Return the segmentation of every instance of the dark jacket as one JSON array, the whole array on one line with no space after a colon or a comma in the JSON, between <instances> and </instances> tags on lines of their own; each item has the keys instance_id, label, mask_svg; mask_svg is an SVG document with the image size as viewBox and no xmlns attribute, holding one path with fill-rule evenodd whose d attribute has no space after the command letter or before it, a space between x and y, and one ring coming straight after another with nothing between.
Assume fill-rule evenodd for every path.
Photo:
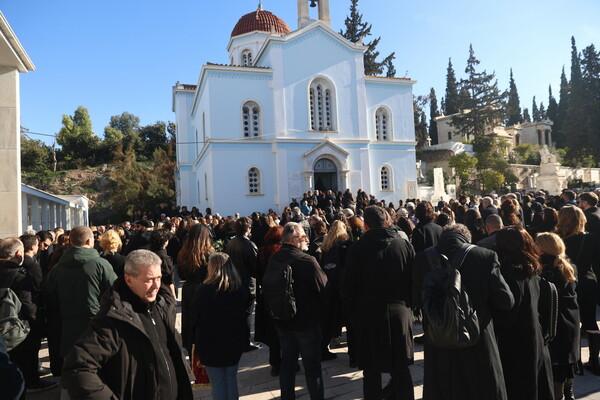
<instances>
[{"instance_id":1,"label":"dark jacket","mask_svg":"<svg viewBox=\"0 0 600 400\"><path fill-rule=\"evenodd\" d=\"M125 256L119 253L114 253L112 254L102 254L101 257L108 261L112 265L114 273L119 277L123 277L124 274Z\"/></svg>"},{"instance_id":2,"label":"dark jacket","mask_svg":"<svg viewBox=\"0 0 600 400\"><path fill-rule=\"evenodd\" d=\"M551 363L548 348L544 343L539 318L538 305L540 294L540 276L529 276L521 269L511 265L501 266L502 275L508 284L515 299L515 304L510 311L494 311L494 318L507 391L509 399L538 400L553 399L553 381Z\"/></svg>"},{"instance_id":3,"label":"dark jacket","mask_svg":"<svg viewBox=\"0 0 600 400\"><path fill-rule=\"evenodd\" d=\"M22 266L26 270L28 275L31 277L33 283L33 287L35 294L34 298L40 291L42 287L43 276L42 272L41 267L35 257L32 257L28 255L24 255L24 261Z\"/></svg>"},{"instance_id":4,"label":"dark jacket","mask_svg":"<svg viewBox=\"0 0 600 400\"><path fill-rule=\"evenodd\" d=\"M2 393L0 396L1 399L20 399L25 387L25 382L22 374L17 365L12 362L11 361L7 352L5 342L0 334L0 388L2 388Z\"/></svg>"},{"instance_id":5,"label":"dark jacket","mask_svg":"<svg viewBox=\"0 0 600 400\"><path fill-rule=\"evenodd\" d=\"M34 284L32 278L27 273L26 269L14 262L10 261L2 261L0 264L0 288L9 288L13 290L21 303L21 310L19 313L19 318L28 321L31 325L36 319L37 308L34 302Z\"/></svg>"},{"instance_id":6,"label":"dark jacket","mask_svg":"<svg viewBox=\"0 0 600 400\"><path fill-rule=\"evenodd\" d=\"M480 327L480 340L475 346L463 349L452 350L442 349L425 343L424 386L424 399L453 399L470 399L477 400L484 399L505 400L507 397L502 368L492 320L492 309L509 310L514 303L513 297L500 272L498 259L494 251L478 247L470 250L460 269L462 282L477 313ZM424 253L420 253L415 257L413 283L413 299L415 307L422 307L421 293L423 278L430 268ZM445 236L437 247L438 251L451 259L457 248L467 240L461 235Z\"/></svg>"},{"instance_id":7,"label":"dark jacket","mask_svg":"<svg viewBox=\"0 0 600 400\"><path fill-rule=\"evenodd\" d=\"M276 326L286 329L302 331L316 326L320 324L325 298L325 294L324 290L328 280L314 257L304 253L299 249L289 244L283 244L279 252L272 255L269 259L269 265L274 262L289 264L292 268L293 283L294 293L296 300L297 311L294 319L288 322L274 321Z\"/></svg>"},{"instance_id":8,"label":"dark jacket","mask_svg":"<svg viewBox=\"0 0 600 400\"><path fill-rule=\"evenodd\" d=\"M195 351L203 365L215 367L227 367L237 365L247 345L246 321L247 317L246 313L248 292L243 286L234 291L217 291L217 284L203 284L197 289L192 305L191 318L193 324Z\"/></svg>"},{"instance_id":9,"label":"dark jacket","mask_svg":"<svg viewBox=\"0 0 600 400\"><path fill-rule=\"evenodd\" d=\"M414 255L413 247L394 230L390 228L376 228L366 231L361 240L354 243L347 251L345 267L345 275L342 282L342 304L356 332L356 357L359 368L377 371L386 372L404 365L412 364L414 360L412 330L411 292L412 266Z\"/></svg>"},{"instance_id":10,"label":"dark jacket","mask_svg":"<svg viewBox=\"0 0 600 400\"><path fill-rule=\"evenodd\" d=\"M192 353L192 346L194 333L192 327L193 323L193 319L191 311L191 306L197 290L201 285L207 274L207 267L203 265L199 266L199 267L192 269L193 273L185 272L191 270L188 268L183 268L179 267L179 274L182 280L185 281L182 286L181 319L181 334L184 348L188 351L188 355Z\"/></svg>"},{"instance_id":11,"label":"dark jacket","mask_svg":"<svg viewBox=\"0 0 600 400\"><path fill-rule=\"evenodd\" d=\"M245 235L237 235L232 239L230 240L226 247L225 252L229 255L241 278L244 285L248 286L251 278L256 278L257 260L258 250L256 245Z\"/></svg>"},{"instance_id":12,"label":"dark jacket","mask_svg":"<svg viewBox=\"0 0 600 400\"><path fill-rule=\"evenodd\" d=\"M139 231L132 235L122 252L123 255L126 256L131 252L139 249L143 249L147 247L149 243L148 239L151 233L150 231Z\"/></svg>"},{"instance_id":13,"label":"dark jacket","mask_svg":"<svg viewBox=\"0 0 600 400\"><path fill-rule=\"evenodd\" d=\"M600 209L595 206L591 207L584 211L587 220L585 228L587 232L594 233L592 234L600 235Z\"/></svg>"},{"instance_id":14,"label":"dark jacket","mask_svg":"<svg viewBox=\"0 0 600 400\"><path fill-rule=\"evenodd\" d=\"M189 367L182 354L180 337L175 328L175 300L166 286L160 287L155 306L156 313L162 320L167 330L167 339L162 348L158 349L154 346L138 314L134 310L125 289L126 283L120 278L102 298L102 308L96 317L92 320L88 329L75 344L65 360L62 381L72 399L117 399L122 400L159 399L158 375L159 367L156 362L162 357L157 351L168 352L174 365L179 392L176 399L193 399L190 382L192 378Z\"/></svg>"},{"instance_id":15,"label":"dark jacket","mask_svg":"<svg viewBox=\"0 0 600 400\"><path fill-rule=\"evenodd\" d=\"M163 284L169 285L173 284L174 265L171 257L167 253L167 249L162 249L154 252L158 255L161 260L161 270L162 276L161 280Z\"/></svg>"},{"instance_id":16,"label":"dark jacket","mask_svg":"<svg viewBox=\"0 0 600 400\"><path fill-rule=\"evenodd\" d=\"M576 281L565 281L559 269L554 266L555 256L542 255L540 260L544 269L542 275L551 282L554 283L558 291L558 309L557 330L555 338L549 345L551 360L553 365L568 365L577 362L580 358L580 318L576 290Z\"/></svg>"},{"instance_id":17,"label":"dark jacket","mask_svg":"<svg viewBox=\"0 0 600 400\"><path fill-rule=\"evenodd\" d=\"M477 246L485 248L491 250L495 251L496 249L496 233L498 232L493 232L492 234L482 239L477 242L476 243Z\"/></svg>"},{"instance_id":18,"label":"dark jacket","mask_svg":"<svg viewBox=\"0 0 600 400\"><path fill-rule=\"evenodd\" d=\"M94 248L71 247L64 254L59 262L48 274L44 295L50 315L59 316L62 323L61 346L61 355L64 357L78 337L86 330L90 321L100 309L100 299L102 295L113 283L117 278L109 262L101 258Z\"/></svg>"},{"instance_id":19,"label":"dark jacket","mask_svg":"<svg viewBox=\"0 0 600 400\"><path fill-rule=\"evenodd\" d=\"M413 231L411 241L412 244L416 253L424 250L429 247L437 245L438 240L442 232L443 228L432 221L425 223L419 222Z\"/></svg>"},{"instance_id":20,"label":"dark jacket","mask_svg":"<svg viewBox=\"0 0 600 400\"><path fill-rule=\"evenodd\" d=\"M493 214L498 215L498 211L497 207L493 205L490 205L486 208L480 207L479 209L481 216L482 220L485 222L488 216Z\"/></svg>"}]
</instances>

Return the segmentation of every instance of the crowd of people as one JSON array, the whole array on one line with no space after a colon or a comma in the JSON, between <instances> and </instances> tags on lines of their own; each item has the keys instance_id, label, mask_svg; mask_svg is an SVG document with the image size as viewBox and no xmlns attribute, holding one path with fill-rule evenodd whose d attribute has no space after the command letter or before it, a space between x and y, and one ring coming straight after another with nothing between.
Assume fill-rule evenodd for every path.
<instances>
[{"instance_id":1,"label":"crowd of people","mask_svg":"<svg viewBox=\"0 0 600 400\"><path fill-rule=\"evenodd\" d=\"M598 193L565 191L559 196L550 196L542 191L466 197L433 203L416 199L386 203L359 190L355 197L348 189L344 192L308 192L281 211L230 216L162 204L155 212L136 212L134 223L24 233L20 238L4 238L0 243L0 288L11 288L22 303L18 317L29 324L30 330L23 342L11 348L0 339L0 371L11 371L22 379L10 378L15 398L25 398L25 393L52 388L56 384L39 376L61 376L62 398L193 399L191 384L203 370L211 382L213 399L238 399L237 370L242 353L257 349L261 343L269 347L270 375L279 378L282 400L295 399L295 378L300 354L310 399L325 399L321 363L338 357L330 348L342 345L344 327L349 367L362 369L364 399L414 399L413 382L409 366L414 363L414 343L424 343L424 399L573 399L574 378L586 370L599 376L600 331L596 319L596 306L600 298L600 215ZM460 272L461 284L477 317L479 339L465 347L453 348L428 332L427 291L438 262L432 262L431 253ZM265 295L265 272L277 265L291 266L295 315L289 321L274 317ZM558 305L552 334L548 334L543 306L547 281L557 289ZM40 367L38 355L43 337L48 339L50 372ZM585 365L581 359L580 336L587 336L590 356ZM176 300L181 289L181 333L175 328ZM425 335L413 337L414 320L423 321ZM9 387L9 373L2 374L2 387ZM383 372L392 375L386 386L382 381ZM250 319L254 315L254 339Z\"/></svg>"}]
</instances>

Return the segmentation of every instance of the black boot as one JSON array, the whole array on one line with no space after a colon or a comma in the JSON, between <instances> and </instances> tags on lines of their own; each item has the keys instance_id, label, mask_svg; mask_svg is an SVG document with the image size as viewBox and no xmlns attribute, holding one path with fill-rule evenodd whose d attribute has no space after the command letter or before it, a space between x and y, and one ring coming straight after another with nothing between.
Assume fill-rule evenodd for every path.
<instances>
[{"instance_id":1,"label":"black boot","mask_svg":"<svg viewBox=\"0 0 600 400\"><path fill-rule=\"evenodd\" d=\"M596 375L600 375L600 366L598 358L600 351L600 333L596 332L587 332L589 347L589 362L584 364L584 367L589 370Z\"/></svg>"},{"instance_id":2,"label":"black boot","mask_svg":"<svg viewBox=\"0 0 600 400\"><path fill-rule=\"evenodd\" d=\"M563 398L564 392L564 383L560 383L554 382L554 400L564 400L564 396Z\"/></svg>"},{"instance_id":3,"label":"black boot","mask_svg":"<svg viewBox=\"0 0 600 400\"><path fill-rule=\"evenodd\" d=\"M573 384L574 380L573 378L567 380L564 386L564 400L575 400L573 388Z\"/></svg>"}]
</instances>

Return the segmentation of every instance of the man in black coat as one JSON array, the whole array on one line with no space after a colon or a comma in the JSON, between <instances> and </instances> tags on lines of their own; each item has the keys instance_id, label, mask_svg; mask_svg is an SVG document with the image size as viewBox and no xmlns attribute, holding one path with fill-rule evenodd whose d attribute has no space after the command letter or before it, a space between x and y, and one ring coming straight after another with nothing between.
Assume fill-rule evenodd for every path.
<instances>
[{"instance_id":1,"label":"man in black coat","mask_svg":"<svg viewBox=\"0 0 600 400\"><path fill-rule=\"evenodd\" d=\"M486 196L481 199L480 207L479 210L483 221L487 221L487 217L490 215L497 215L498 213L498 209L494 206L493 201L491 197Z\"/></svg>"},{"instance_id":2,"label":"man in black coat","mask_svg":"<svg viewBox=\"0 0 600 400\"><path fill-rule=\"evenodd\" d=\"M147 247L149 243L149 237L152 232L147 229L153 227L150 221L143 219L135 222L135 234L132 235L129 240L127 246L123 249L122 254L126 256L131 252L139 249L143 249Z\"/></svg>"},{"instance_id":3,"label":"man in black coat","mask_svg":"<svg viewBox=\"0 0 600 400\"><path fill-rule=\"evenodd\" d=\"M493 214L489 215L485 221L486 231L488 236L482 239L478 242L476 244L481 247L496 251L496 234L499 230L503 228L503 222L501 218L498 214Z\"/></svg>"},{"instance_id":4,"label":"man in black coat","mask_svg":"<svg viewBox=\"0 0 600 400\"><path fill-rule=\"evenodd\" d=\"M302 357L307 385L311 400L324 400L324 390L321 367L321 350L322 334L320 326L327 278L315 258L303 252L308 250L308 238L301 224L290 222L284 226L282 237L283 244L280 251L270 256L268 268L275 263L290 265L292 270L294 295L297 309L295 317L291 321L285 322L274 320L280 341L282 354L280 374L281 400L288 400L295 399L295 378L299 352Z\"/></svg>"},{"instance_id":5,"label":"man in black coat","mask_svg":"<svg viewBox=\"0 0 600 400\"><path fill-rule=\"evenodd\" d=\"M147 250L137 250L128 255L125 265L125 277L117 279L111 289L104 294L100 311L90 323L88 330L79 338L67 356L63 368L62 383L72 398L101 399L117 398L146 399L193 399L190 382L193 378L182 353L181 338L175 327L175 300L167 287L161 284L161 260L157 255Z\"/></svg>"},{"instance_id":6,"label":"man in black coat","mask_svg":"<svg viewBox=\"0 0 600 400\"><path fill-rule=\"evenodd\" d=\"M579 207L583 210L587 220L585 228L587 232L593 233L600 236L600 210L597 206L598 202L598 197L595 193L591 192L585 192L579 196L578 201Z\"/></svg>"},{"instance_id":7,"label":"man in black coat","mask_svg":"<svg viewBox=\"0 0 600 400\"><path fill-rule=\"evenodd\" d=\"M507 394L502 366L494 331L492 316L492 310L510 310L514 304L514 299L509 287L500 273L500 267L497 255L493 251L475 246L469 251L460 269L462 283L478 316L480 331L480 338L477 344L471 347L451 350L439 347L425 340L424 387L423 398L429 400L440 399L451 400L466 399L479 400L484 399L507 400ZM451 260L456 250L466 243L470 243L471 235L468 229L462 223L445 227L436 249ZM415 257L412 293L414 306L422 307L422 289L423 281L431 267L424 252Z\"/></svg>"},{"instance_id":8,"label":"man in black coat","mask_svg":"<svg viewBox=\"0 0 600 400\"><path fill-rule=\"evenodd\" d=\"M363 390L365 400L382 399L382 388L381 373L390 372L394 383L394 390L399 399L414 399L413 385L409 367L414 361L412 327L411 294L412 266L414 255L413 247L394 230L385 226L387 218L385 210L377 206L368 206L364 211L365 235L348 249L346 260L346 272L342 284L342 304L354 327L356 342L356 358L359 369L364 370Z\"/></svg>"},{"instance_id":9,"label":"man in black coat","mask_svg":"<svg viewBox=\"0 0 600 400\"><path fill-rule=\"evenodd\" d=\"M431 246L435 246L442 232L442 227L439 225L433 222L435 216L433 206L428 201L423 201L416 206L415 215L418 221L418 223L413 231L412 238L412 244L416 253L422 251Z\"/></svg>"},{"instance_id":10,"label":"man in black coat","mask_svg":"<svg viewBox=\"0 0 600 400\"><path fill-rule=\"evenodd\" d=\"M41 335L36 321L37 308L34 302L35 292L33 279L22 266L24 259L24 245L18 238L5 238L0 244L0 288L9 288L13 290L21 303L21 309L19 313L19 318L28 322L31 330L26 339L9 352L10 358L21 370L25 379L28 392L46 390L55 387L56 383L39 378L38 371L39 361L38 357L41 341Z\"/></svg>"},{"instance_id":11,"label":"man in black coat","mask_svg":"<svg viewBox=\"0 0 600 400\"><path fill-rule=\"evenodd\" d=\"M254 301L256 297L256 275L258 259L258 250L256 244L249 239L252 227L252 220L246 216L235 220L235 227L236 233L235 237L228 242L225 251L230 257L239 274L242 281L242 285L248 289L249 293L249 302L247 312L247 326L246 335L248 339L246 352L258 349L258 346L251 343L250 338L251 314L252 316Z\"/></svg>"}]
</instances>

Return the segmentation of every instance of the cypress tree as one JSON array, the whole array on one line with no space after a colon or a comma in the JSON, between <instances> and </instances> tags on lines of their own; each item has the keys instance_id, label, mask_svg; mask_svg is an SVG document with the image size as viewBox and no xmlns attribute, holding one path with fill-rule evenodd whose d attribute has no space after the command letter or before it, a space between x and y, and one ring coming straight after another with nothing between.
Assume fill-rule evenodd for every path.
<instances>
[{"instance_id":1,"label":"cypress tree","mask_svg":"<svg viewBox=\"0 0 600 400\"><path fill-rule=\"evenodd\" d=\"M553 97L551 85L549 85L549 95L548 108L546 114L547 118L554 122L556 121L556 117L557 113L558 105L555 98Z\"/></svg>"},{"instance_id":2,"label":"cypress tree","mask_svg":"<svg viewBox=\"0 0 600 400\"><path fill-rule=\"evenodd\" d=\"M553 128L553 138L556 142L558 147L566 147L566 141L563 132L563 125L567 115L567 109L569 108L570 98L570 86L568 81L566 77L564 66L563 65L560 81L561 79L559 94L559 100L557 109L556 118Z\"/></svg>"},{"instance_id":3,"label":"cypress tree","mask_svg":"<svg viewBox=\"0 0 600 400\"><path fill-rule=\"evenodd\" d=\"M461 80L460 84L461 102L461 109L469 111L460 113L452 117L451 125L455 127L457 132L464 137L474 138L475 143L484 136L487 128L502 123L504 115L504 101L506 94L499 91L497 81L494 73L488 74L485 70L481 72L477 71L477 66L480 62L475 56L472 45L470 45L469 56L465 70L467 78Z\"/></svg>"},{"instance_id":4,"label":"cypress tree","mask_svg":"<svg viewBox=\"0 0 600 400\"><path fill-rule=\"evenodd\" d=\"M531 116L530 116L528 108L524 108L523 111L523 118L524 122L531 122Z\"/></svg>"},{"instance_id":5,"label":"cypress tree","mask_svg":"<svg viewBox=\"0 0 600 400\"><path fill-rule=\"evenodd\" d=\"M535 96L533 97L532 106L532 117L534 122L538 122L541 121L540 113L537 105L536 102Z\"/></svg>"},{"instance_id":6,"label":"cypress tree","mask_svg":"<svg viewBox=\"0 0 600 400\"><path fill-rule=\"evenodd\" d=\"M510 72L509 89L507 105L506 110L506 119L505 126L511 126L517 124L523 121L523 118L521 114L521 110L519 97L516 85L513 76L513 72L511 67Z\"/></svg>"},{"instance_id":7,"label":"cypress tree","mask_svg":"<svg viewBox=\"0 0 600 400\"><path fill-rule=\"evenodd\" d=\"M447 70L446 83L446 88L444 100L444 104L442 108L445 115L449 115L454 114L459 112L459 101L458 84L455 73L452 66L451 59L449 59Z\"/></svg>"},{"instance_id":8,"label":"cypress tree","mask_svg":"<svg viewBox=\"0 0 600 400\"><path fill-rule=\"evenodd\" d=\"M543 102L541 102L539 108L539 115L540 121L544 120L546 117L546 110L544 105Z\"/></svg>"},{"instance_id":9,"label":"cypress tree","mask_svg":"<svg viewBox=\"0 0 600 400\"><path fill-rule=\"evenodd\" d=\"M429 97L430 103L430 112L429 135L430 139L431 137L432 144L438 144L439 142L437 128L437 123L434 119L440 115L437 104L437 99L436 94L434 88L431 88Z\"/></svg>"},{"instance_id":10,"label":"cypress tree","mask_svg":"<svg viewBox=\"0 0 600 400\"><path fill-rule=\"evenodd\" d=\"M350 15L345 18L345 31L340 30L340 34L353 43L358 43L371 34L372 25L362 21L362 15L357 9L358 0L351 0L350 11ZM364 63L365 75L372 75L377 76L382 74L385 66L388 76L394 76L395 72L392 62L395 57L394 52L378 63L377 59L381 53L375 49L382 38L379 37L366 44L367 50L364 55ZM389 75L391 70L394 75Z\"/></svg>"},{"instance_id":11,"label":"cypress tree","mask_svg":"<svg viewBox=\"0 0 600 400\"><path fill-rule=\"evenodd\" d=\"M582 69L582 75L585 92L586 106L584 127L585 125L593 152L597 160L600 160L600 52L596 51L595 47L592 43L582 51L583 56L581 61Z\"/></svg>"}]
</instances>

